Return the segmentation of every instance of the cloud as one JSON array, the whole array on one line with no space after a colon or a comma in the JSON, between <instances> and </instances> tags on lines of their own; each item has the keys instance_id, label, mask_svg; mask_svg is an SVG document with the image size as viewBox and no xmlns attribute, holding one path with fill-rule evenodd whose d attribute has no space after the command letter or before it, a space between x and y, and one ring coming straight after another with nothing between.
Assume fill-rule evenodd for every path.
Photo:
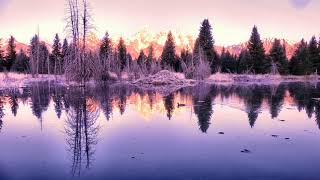
<instances>
[{"instance_id":1,"label":"cloud","mask_svg":"<svg viewBox=\"0 0 320 180\"><path fill-rule=\"evenodd\" d=\"M289 0L293 7L297 9L303 9L312 1L310 0Z\"/></svg>"}]
</instances>

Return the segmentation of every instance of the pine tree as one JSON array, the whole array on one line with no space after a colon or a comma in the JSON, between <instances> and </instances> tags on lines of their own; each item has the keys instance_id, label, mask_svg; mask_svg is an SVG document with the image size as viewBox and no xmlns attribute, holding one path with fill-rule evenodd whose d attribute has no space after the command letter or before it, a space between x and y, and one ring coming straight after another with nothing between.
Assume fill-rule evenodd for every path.
<instances>
[{"instance_id":1,"label":"pine tree","mask_svg":"<svg viewBox=\"0 0 320 180\"><path fill-rule=\"evenodd\" d=\"M167 68L171 69L175 69L177 59L175 47L175 42L172 34L171 31L168 34L161 57L161 65L163 69L167 69Z\"/></svg>"},{"instance_id":2,"label":"pine tree","mask_svg":"<svg viewBox=\"0 0 320 180\"><path fill-rule=\"evenodd\" d=\"M101 66L100 69L100 78L105 81L109 79L110 79L109 74L109 73L111 66L112 48L111 40L109 37L108 31L107 33L106 31L105 35L102 40L100 45L99 52L99 61Z\"/></svg>"},{"instance_id":3,"label":"pine tree","mask_svg":"<svg viewBox=\"0 0 320 180\"><path fill-rule=\"evenodd\" d=\"M29 72L30 67L29 63L29 59L25 52L21 49L17 56L16 60L12 67L12 69L13 71L26 73Z\"/></svg>"},{"instance_id":4,"label":"pine tree","mask_svg":"<svg viewBox=\"0 0 320 180\"><path fill-rule=\"evenodd\" d=\"M247 48L251 57L251 60L250 65L253 69L255 73L260 74L268 73L271 63L266 61L265 50L263 44L260 38L260 35L256 26L254 26L252 32L250 39L248 43Z\"/></svg>"},{"instance_id":5,"label":"pine tree","mask_svg":"<svg viewBox=\"0 0 320 180\"><path fill-rule=\"evenodd\" d=\"M141 67L145 64L147 58L146 55L145 55L143 50L141 50L139 56L137 60L138 65Z\"/></svg>"},{"instance_id":6,"label":"pine tree","mask_svg":"<svg viewBox=\"0 0 320 180\"><path fill-rule=\"evenodd\" d=\"M62 56L65 57L68 53L69 45L67 39L64 39L62 47Z\"/></svg>"},{"instance_id":7,"label":"pine tree","mask_svg":"<svg viewBox=\"0 0 320 180\"><path fill-rule=\"evenodd\" d=\"M104 61L108 59L110 52L111 54L112 48L112 44L110 43L112 43L110 38L108 32L106 32L105 35L102 40L100 47L99 56L100 54L100 59Z\"/></svg>"},{"instance_id":8,"label":"pine tree","mask_svg":"<svg viewBox=\"0 0 320 180\"><path fill-rule=\"evenodd\" d=\"M308 52L309 58L311 64L312 70L311 68L312 73L316 72L320 73L320 51L318 47L318 43L315 37L314 35L310 41L308 48Z\"/></svg>"},{"instance_id":9,"label":"pine tree","mask_svg":"<svg viewBox=\"0 0 320 180\"><path fill-rule=\"evenodd\" d=\"M1 73L4 69L4 64L5 66L4 62L5 64L4 59L5 61L4 56L4 52L2 48L2 39L0 39L0 71Z\"/></svg>"},{"instance_id":10,"label":"pine tree","mask_svg":"<svg viewBox=\"0 0 320 180\"><path fill-rule=\"evenodd\" d=\"M312 68L311 63L308 56L308 46L306 42L302 39L290 62L290 66L289 64L291 74L296 75L306 75L311 73L312 72Z\"/></svg>"},{"instance_id":11,"label":"pine tree","mask_svg":"<svg viewBox=\"0 0 320 180\"><path fill-rule=\"evenodd\" d=\"M154 61L155 61L155 57L153 44L151 44L148 48L147 62L146 63L147 69L150 73L151 70L151 67Z\"/></svg>"},{"instance_id":12,"label":"pine tree","mask_svg":"<svg viewBox=\"0 0 320 180\"><path fill-rule=\"evenodd\" d=\"M221 72L226 73L235 73L237 70L237 62L236 58L232 55L231 54L230 52L225 50L225 48L223 48L220 59L221 61Z\"/></svg>"},{"instance_id":13,"label":"pine tree","mask_svg":"<svg viewBox=\"0 0 320 180\"><path fill-rule=\"evenodd\" d=\"M66 59L67 59L69 55L69 50L70 52L69 47L69 45L67 39L64 39L61 51L61 64L60 69L61 67L60 71L63 75L64 71L64 70Z\"/></svg>"},{"instance_id":14,"label":"pine tree","mask_svg":"<svg viewBox=\"0 0 320 180\"><path fill-rule=\"evenodd\" d=\"M194 65L198 65L200 60L200 48L201 50L199 38L198 37L195 41L193 52L193 61Z\"/></svg>"},{"instance_id":15,"label":"pine tree","mask_svg":"<svg viewBox=\"0 0 320 180\"><path fill-rule=\"evenodd\" d=\"M127 53L127 57L126 55L127 59L127 61L125 62L127 62L129 66L131 66L133 61L132 55L129 53Z\"/></svg>"},{"instance_id":16,"label":"pine tree","mask_svg":"<svg viewBox=\"0 0 320 180\"><path fill-rule=\"evenodd\" d=\"M211 70L213 73L217 71L218 61L218 56L214 48L214 41L212 33L212 28L208 19L205 19L202 23L200 29L199 38L198 36L200 46L204 52L205 57L204 57L211 65Z\"/></svg>"},{"instance_id":17,"label":"pine tree","mask_svg":"<svg viewBox=\"0 0 320 180\"><path fill-rule=\"evenodd\" d=\"M8 43L7 52L5 65L8 71L10 71L12 66L16 60L17 54L16 55L16 51L15 47L16 49L15 38L12 36L11 36Z\"/></svg>"},{"instance_id":18,"label":"pine tree","mask_svg":"<svg viewBox=\"0 0 320 180\"><path fill-rule=\"evenodd\" d=\"M318 70L317 69L319 76L320 74L320 61L319 63L320 59L320 57L319 56L319 59L318 63L317 64L317 68ZM319 55L320 56L320 38L319 37L318 45L318 49Z\"/></svg>"},{"instance_id":19,"label":"pine tree","mask_svg":"<svg viewBox=\"0 0 320 180\"><path fill-rule=\"evenodd\" d=\"M124 38L120 38L118 45L118 57L120 65L120 69L122 72L127 65L127 51L125 43L123 39Z\"/></svg>"},{"instance_id":20,"label":"pine tree","mask_svg":"<svg viewBox=\"0 0 320 180\"><path fill-rule=\"evenodd\" d=\"M192 61L191 63L192 59L192 55L188 49L182 49L181 52L181 56L180 54L181 60L182 61L187 65L189 66L192 65Z\"/></svg>"},{"instance_id":21,"label":"pine tree","mask_svg":"<svg viewBox=\"0 0 320 180\"><path fill-rule=\"evenodd\" d=\"M52 67L54 68L51 68L54 73L54 74L58 74L58 72L61 68L60 68L62 64L61 60L62 58L62 49L59 36L57 33L55 36L54 42L52 48L53 48L52 53L52 58L53 62L51 66ZM62 73L60 72L59 72L60 75Z\"/></svg>"},{"instance_id":22,"label":"pine tree","mask_svg":"<svg viewBox=\"0 0 320 180\"><path fill-rule=\"evenodd\" d=\"M248 50L244 49L245 50L242 50L238 58L237 67L237 73L241 74L248 73L250 72L252 67L251 66L250 62L251 58L249 53Z\"/></svg>"},{"instance_id":23,"label":"pine tree","mask_svg":"<svg viewBox=\"0 0 320 180\"><path fill-rule=\"evenodd\" d=\"M275 39L273 43L271 50L270 48L269 56L272 64L276 65L277 70L281 75L285 75L289 73L289 69L288 64L289 64L288 60L286 56L286 50L284 45L281 45L281 44L280 40L276 39Z\"/></svg>"},{"instance_id":24,"label":"pine tree","mask_svg":"<svg viewBox=\"0 0 320 180\"><path fill-rule=\"evenodd\" d=\"M39 73L42 74L47 74L49 73L49 69L47 68L49 68L48 63L50 62L49 59L49 51L45 43L43 42L41 42L39 48Z\"/></svg>"},{"instance_id":25,"label":"pine tree","mask_svg":"<svg viewBox=\"0 0 320 180\"><path fill-rule=\"evenodd\" d=\"M39 74L39 54L40 44L39 39L37 35L36 35L31 39L30 44L29 50L30 64L30 70L33 77L34 77Z\"/></svg>"},{"instance_id":26,"label":"pine tree","mask_svg":"<svg viewBox=\"0 0 320 180\"><path fill-rule=\"evenodd\" d=\"M50 67L48 63L50 62L49 50L44 42L40 42L39 38L36 34L31 40L29 49L30 59L30 69L33 76L35 75L42 74L47 74L48 72Z\"/></svg>"}]
</instances>

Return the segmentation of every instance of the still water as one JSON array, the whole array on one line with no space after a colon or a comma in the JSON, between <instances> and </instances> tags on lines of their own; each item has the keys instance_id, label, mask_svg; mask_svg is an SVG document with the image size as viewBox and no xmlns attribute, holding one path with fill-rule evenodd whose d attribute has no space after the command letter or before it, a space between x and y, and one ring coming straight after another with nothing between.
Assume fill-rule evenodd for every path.
<instances>
[{"instance_id":1,"label":"still water","mask_svg":"<svg viewBox=\"0 0 320 180\"><path fill-rule=\"evenodd\" d=\"M200 85L195 87L185 88L170 94L161 94L151 91L144 91L125 85L103 85L91 88L66 87L47 82L33 84L24 88L0 90L0 180L42 179L199 179L320 179L320 103L313 99L320 97L320 84L297 83L273 85L247 85L243 86L211 85Z\"/></svg>"}]
</instances>

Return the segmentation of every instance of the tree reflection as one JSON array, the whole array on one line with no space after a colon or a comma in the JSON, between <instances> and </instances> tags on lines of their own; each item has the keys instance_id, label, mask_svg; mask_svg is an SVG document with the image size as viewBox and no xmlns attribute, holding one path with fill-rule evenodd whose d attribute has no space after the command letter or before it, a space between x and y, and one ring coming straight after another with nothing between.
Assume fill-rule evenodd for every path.
<instances>
[{"instance_id":1,"label":"tree reflection","mask_svg":"<svg viewBox=\"0 0 320 180\"><path fill-rule=\"evenodd\" d=\"M17 94L18 94L17 90L18 91L17 89L12 89L14 90L10 91L9 96L9 100L8 100L10 105L12 114L16 117L19 106L18 101Z\"/></svg>"},{"instance_id":2,"label":"tree reflection","mask_svg":"<svg viewBox=\"0 0 320 180\"><path fill-rule=\"evenodd\" d=\"M86 95L84 88L76 88L69 91L68 95L70 98L70 108L67 115L66 126L65 131L67 135L67 141L69 149L68 149L71 154L72 158L72 175L80 176L83 168L90 168L92 161L94 153L94 147L97 143L97 139L99 128L96 122L99 112L93 108L87 102Z\"/></svg>"},{"instance_id":3,"label":"tree reflection","mask_svg":"<svg viewBox=\"0 0 320 180\"><path fill-rule=\"evenodd\" d=\"M110 120L111 115L113 110L112 103L113 101L111 95L111 91L110 86L102 86L104 87L100 90L103 92L101 98L101 107L105 116L106 119L109 120Z\"/></svg>"},{"instance_id":4,"label":"tree reflection","mask_svg":"<svg viewBox=\"0 0 320 180\"><path fill-rule=\"evenodd\" d=\"M269 97L268 102L269 104L271 117L272 119L277 118L282 108L285 94L286 90L286 86L283 84L278 85L280 86L272 87L272 92L270 98Z\"/></svg>"},{"instance_id":5,"label":"tree reflection","mask_svg":"<svg viewBox=\"0 0 320 180\"><path fill-rule=\"evenodd\" d=\"M198 119L199 128L203 133L207 132L212 122L213 110L213 103L217 97L221 98L222 103L231 99L235 99L242 103L237 108L246 112L249 124L253 128L255 125L259 115L263 108L268 108L271 118L274 119L278 117L282 109L285 101L292 103L297 106L299 111L305 110L309 118L314 117L318 124L320 124L319 111L319 103L313 99L320 97L320 84L302 83L283 83L278 85L210 85L200 84L194 87L188 87L164 96L153 90L146 91L130 85L108 84L99 85L95 87L88 88L85 92L86 100L90 99L94 101L97 108L102 110L106 119L110 120L114 109L118 108L122 116L126 111L127 104L130 103L139 107L141 111L163 112L165 110L167 118L171 120L174 112L176 103L192 102L191 111L195 114ZM18 115L19 105L29 103L34 116L39 119L42 127L43 113L47 110L51 100L57 117L60 119L63 113L67 114L74 113L75 101L81 93L77 92L77 96L72 94L75 88L69 88L49 82L39 82L23 88L4 89L0 91L1 105L0 113L2 121L4 114L4 104L7 104L14 116ZM153 109L155 104L157 104L157 109ZM164 105L158 108L158 104Z\"/></svg>"},{"instance_id":6,"label":"tree reflection","mask_svg":"<svg viewBox=\"0 0 320 180\"><path fill-rule=\"evenodd\" d=\"M164 97L164 106L167 112L167 116L169 120L171 120L174 110L175 106L174 108L174 94L172 93L169 95Z\"/></svg>"},{"instance_id":7,"label":"tree reflection","mask_svg":"<svg viewBox=\"0 0 320 180\"><path fill-rule=\"evenodd\" d=\"M50 95L49 86L49 82L38 82L31 85L31 106L33 114L40 120L40 125L42 130L42 125L43 121L42 117L42 113L46 111L50 102Z\"/></svg>"},{"instance_id":8,"label":"tree reflection","mask_svg":"<svg viewBox=\"0 0 320 180\"><path fill-rule=\"evenodd\" d=\"M198 122L200 127L200 130L204 133L206 133L209 128L211 123L210 122L213 111L212 110L212 102L210 97L208 95L201 103L198 99L194 99L196 103L195 103L194 107L194 111L198 118Z\"/></svg>"},{"instance_id":9,"label":"tree reflection","mask_svg":"<svg viewBox=\"0 0 320 180\"><path fill-rule=\"evenodd\" d=\"M246 111L248 115L249 125L253 128L255 124L258 117L263 100L263 88L259 86L253 85L254 86L245 87L241 87L237 89L239 96L239 97L244 99L245 107Z\"/></svg>"},{"instance_id":10,"label":"tree reflection","mask_svg":"<svg viewBox=\"0 0 320 180\"><path fill-rule=\"evenodd\" d=\"M318 127L320 130L320 102L318 102L317 104L316 102L315 111L315 116Z\"/></svg>"},{"instance_id":11,"label":"tree reflection","mask_svg":"<svg viewBox=\"0 0 320 180\"><path fill-rule=\"evenodd\" d=\"M313 88L309 85L304 83L293 83L289 84L289 90L290 94L293 98L297 106L299 111L305 109L309 117L311 117L313 112L314 112L314 103L312 99L315 96Z\"/></svg>"},{"instance_id":12,"label":"tree reflection","mask_svg":"<svg viewBox=\"0 0 320 180\"><path fill-rule=\"evenodd\" d=\"M53 92L52 99L54 103L54 107L56 114L59 120L61 118L63 106L63 94L65 93L64 88L57 85L56 85L52 88L53 90Z\"/></svg>"},{"instance_id":13,"label":"tree reflection","mask_svg":"<svg viewBox=\"0 0 320 180\"><path fill-rule=\"evenodd\" d=\"M0 132L1 132L3 125L4 110L3 104L4 104L2 97L0 95Z\"/></svg>"},{"instance_id":14,"label":"tree reflection","mask_svg":"<svg viewBox=\"0 0 320 180\"><path fill-rule=\"evenodd\" d=\"M292 98L293 96L294 101L297 106L299 111L305 109L306 113L307 114L310 119L314 113L315 114L315 118L318 124L319 124L319 101L314 100L314 98L320 98L320 84L315 85L315 86L309 83L292 83L288 85L289 87L289 91Z\"/></svg>"},{"instance_id":15,"label":"tree reflection","mask_svg":"<svg viewBox=\"0 0 320 180\"><path fill-rule=\"evenodd\" d=\"M215 86L209 87L211 86L201 85L197 85L193 90L193 102L194 112L198 119L199 128L203 133L207 133L211 123L211 119L213 112L212 105L212 101L211 96L215 97L216 88Z\"/></svg>"},{"instance_id":16,"label":"tree reflection","mask_svg":"<svg viewBox=\"0 0 320 180\"><path fill-rule=\"evenodd\" d=\"M150 109L153 110L154 104L156 100L155 101L156 97L156 93L151 91L149 91L147 92L148 98L148 102L150 106Z\"/></svg>"},{"instance_id":17,"label":"tree reflection","mask_svg":"<svg viewBox=\"0 0 320 180\"><path fill-rule=\"evenodd\" d=\"M125 89L121 88L120 91L119 102L118 106L120 111L121 116L122 115L126 112L125 111L127 100L127 98L125 93L126 93Z\"/></svg>"}]
</instances>

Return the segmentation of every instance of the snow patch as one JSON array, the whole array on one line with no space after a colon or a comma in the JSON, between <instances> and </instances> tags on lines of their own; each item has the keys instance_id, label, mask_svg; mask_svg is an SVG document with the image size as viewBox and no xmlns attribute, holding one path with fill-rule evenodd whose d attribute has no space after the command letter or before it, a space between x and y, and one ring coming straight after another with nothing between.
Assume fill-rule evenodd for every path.
<instances>
[{"instance_id":1,"label":"snow patch","mask_svg":"<svg viewBox=\"0 0 320 180\"><path fill-rule=\"evenodd\" d=\"M24 87L34 82L54 81L58 82L60 84L67 84L66 81L65 77L62 75L56 75L58 76L52 75L38 75L38 77L34 78L29 74L9 73L0 73L0 88L15 88Z\"/></svg>"},{"instance_id":2,"label":"snow patch","mask_svg":"<svg viewBox=\"0 0 320 180\"><path fill-rule=\"evenodd\" d=\"M259 74L255 75L251 74L227 74L217 73L212 75L205 81L208 83L241 83L262 84L271 84L285 82L319 82L320 80L319 76L316 75L300 76L289 75L285 76L278 75L264 74L265 75Z\"/></svg>"}]
</instances>

